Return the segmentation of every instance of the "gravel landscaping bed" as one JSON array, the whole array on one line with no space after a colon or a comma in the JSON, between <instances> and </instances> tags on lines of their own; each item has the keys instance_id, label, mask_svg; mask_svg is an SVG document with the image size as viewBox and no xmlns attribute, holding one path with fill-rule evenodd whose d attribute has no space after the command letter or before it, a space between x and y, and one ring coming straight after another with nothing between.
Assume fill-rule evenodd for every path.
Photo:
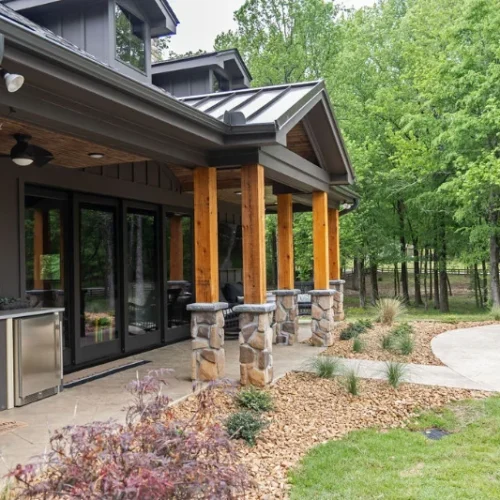
<instances>
[{"instance_id":1,"label":"gravel landscaping bed","mask_svg":"<svg viewBox=\"0 0 500 500\"><path fill-rule=\"evenodd\" d=\"M361 392L359 396L352 396L347 392L340 379L333 380L321 379L312 374L300 373L289 373L270 388L275 410L264 416L269 424L258 438L256 446L252 447L241 441L236 441L242 462L246 465L255 484L248 494L249 499L287 498L289 487L287 481L287 473L311 447L328 440L341 438L353 430L372 427L384 429L404 426L406 421L419 410L440 407L452 401L486 397L488 393L475 391L403 384L397 391L383 381L365 380L361 381ZM223 423L229 414L237 410L233 397L227 390L216 389L214 406L210 418ZM193 396L176 406L174 411L182 417L188 417L195 411L196 403Z\"/></svg>"},{"instance_id":2,"label":"gravel landscaping bed","mask_svg":"<svg viewBox=\"0 0 500 500\"><path fill-rule=\"evenodd\" d=\"M447 331L499 323L494 321L445 323L433 321L413 321L408 323L414 328L414 351L409 355L403 355L393 351L382 348L382 338L390 332L393 327L373 323L374 327L360 336L364 344L364 350L360 352L353 352L353 340L339 340L340 332L347 326L348 322L337 324L334 336L334 344L325 351L325 355L335 356L354 359L363 359L385 361L397 361L407 363L430 365L444 365L441 361L434 356L431 347L431 342L434 337Z\"/></svg>"}]
</instances>

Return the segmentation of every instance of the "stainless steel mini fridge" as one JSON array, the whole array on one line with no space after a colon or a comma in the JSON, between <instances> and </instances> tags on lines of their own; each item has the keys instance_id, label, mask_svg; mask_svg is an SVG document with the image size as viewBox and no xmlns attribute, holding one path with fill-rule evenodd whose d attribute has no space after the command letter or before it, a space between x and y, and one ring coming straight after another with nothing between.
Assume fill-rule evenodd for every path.
<instances>
[{"instance_id":1,"label":"stainless steel mini fridge","mask_svg":"<svg viewBox=\"0 0 500 500\"><path fill-rule=\"evenodd\" d=\"M14 373L15 383L15 406L21 406L58 393L62 386L62 345L61 318L59 313L51 313L42 315L14 319L14 331L15 369Z\"/></svg>"}]
</instances>

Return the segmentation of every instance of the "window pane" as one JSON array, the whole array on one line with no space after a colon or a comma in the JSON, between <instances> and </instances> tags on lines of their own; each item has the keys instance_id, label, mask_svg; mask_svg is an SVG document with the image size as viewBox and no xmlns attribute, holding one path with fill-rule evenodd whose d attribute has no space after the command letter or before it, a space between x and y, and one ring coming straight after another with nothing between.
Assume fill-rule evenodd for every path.
<instances>
[{"instance_id":1,"label":"window pane","mask_svg":"<svg viewBox=\"0 0 500 500\"><path fill-rule=\"evenodd\" d=\"M158 273L157 269L156 238L156 217L153 213L134 211L130 210L127 215L128 273L128 331L130 335L139 335L158 330L159 309L157 303Z\"/></svg>"},{"instance_id":2,"label":"window pane","mask_svg":"<svg viewBox=\"0 0 500 500\"><path fill-rule=\"evenodd\" d=\"M116 321L117 280L116 237L116 217L113 209L101 208L80 208L80 276L81 298L81 345L86 346L113 340L118 338Z\"/></svg>"},{"instance_id":3,"label":"window pane","mask_svg":"<svg viewBox=\"0 0 500 500\"><path fill-rule=\"evenodd\" d=\"M168 327L173 328L189 324L190 320L190 314L185 307L193 302L192 282L193 257L192 252L193 244L192 221L191 217L187 216L171 216L167 218L167 274L168 278L167 287L167 311Z\"/></svg>"},{"instance_id":4,"label":"window pane","mask_svg":"<svg viewBox=\"0 0 500 500\"><path fill-rule=\"evenodd\" d=\"M128 11L116 5L115 10L116 36L116 55L120 60L133 66L145 72L146 52L146 48L144 32L144 23Z\"/></svg>"},{"instance_id":5,"label":"window pane","mask_svg":"<svg viewBox=\"0 0 500 500\"><path fill-rule=\"evenodd\" d=\"M66 321L68 312L65 296L64 249L64 226L63 222L66 211L66 202L59 200L27 195L25 199L25 258L26 280L26 292L32 307L65 307L65 321L64 336L65 346L69 346L69 329Z\"/></svg>"}]
</instances>

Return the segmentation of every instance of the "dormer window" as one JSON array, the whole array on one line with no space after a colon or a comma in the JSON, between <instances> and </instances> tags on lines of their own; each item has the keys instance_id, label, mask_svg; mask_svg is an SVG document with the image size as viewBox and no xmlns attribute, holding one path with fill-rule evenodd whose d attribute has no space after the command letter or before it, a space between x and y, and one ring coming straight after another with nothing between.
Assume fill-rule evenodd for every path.
<instances>
[{"instance_id":1,"label":"dormer window","mask_svg":"<svg viewBox=\"0 0 500 500\"><path fill-rule=\"evenodd\" d=\"M137 69L144 72L146 71L146 54L145 31L145 23L120 5L116 4L115 9L116 41L116 57L121 61L132 66Z\"/></svg>"}]
</instances>

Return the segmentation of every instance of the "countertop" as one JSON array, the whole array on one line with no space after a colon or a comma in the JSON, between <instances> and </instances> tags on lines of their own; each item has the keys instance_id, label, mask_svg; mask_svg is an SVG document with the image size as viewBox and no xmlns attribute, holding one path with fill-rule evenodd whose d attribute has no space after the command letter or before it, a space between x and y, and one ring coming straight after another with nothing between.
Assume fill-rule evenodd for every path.
<instances>
[{"instance_id":1,"label":"countertop","mask_svg":"<svg viewBox=\"0 0 500 500\"><path fill-rule=\"evenodd\" d=\"M63 312L65 308L25 308L27 309L4 310L0 311L0 320L10 319L24 317L37 316L52 313Z\"/></svg>"}]
</instances>

